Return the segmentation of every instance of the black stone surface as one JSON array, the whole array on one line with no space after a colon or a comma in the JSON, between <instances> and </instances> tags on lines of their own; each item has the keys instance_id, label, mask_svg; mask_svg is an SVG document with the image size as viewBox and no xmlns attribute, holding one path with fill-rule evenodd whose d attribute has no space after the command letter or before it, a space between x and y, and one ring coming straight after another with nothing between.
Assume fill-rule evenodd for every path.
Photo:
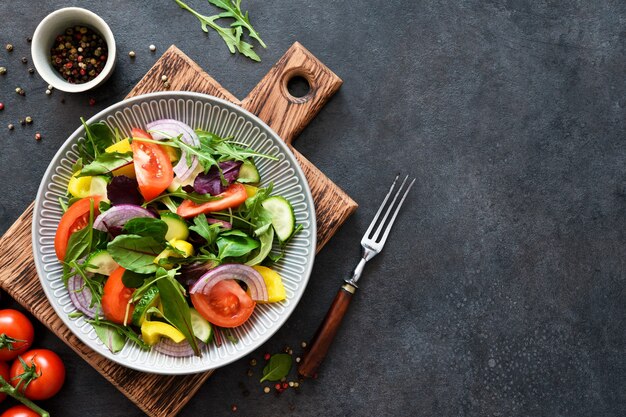
<instances>
[{"instance_id":1,"label":"black stone surface","mask_svg":"<svg viewBox=\"0 0 626 417\"><path fill-rule=\"evenodd\" d=\"M0 1L0 44L14 43L14 53L0 49L0 64L10 71L0 79L0 173L0 230L5 231L34 198L42 174L58 147L79 125L78 115L88 117L123 98L170 44L176 44L239 98L245 95L294 41L300 41L342 78L345 85L300 137L295 146L360 204L360 208L318 256L308 289L294 314L279 332L253 355L262 364L262 354L298 345L315 331L343 278L347 276L360 256L358 242L395 172L408 172L418 179L383 253L369 264L346 321L317 380L305 382L299 393L290 390L279 396L264 394L258 380L261 364L247 377L249 357L217 371L179 415L312 416L626 416L626 227L626 153L624 149L626 94L626 3L618 1L544 2L520 1L414 1L312 2L304 0L244 1L254 24L268 45L259 64L229 53L216 33L203 34L197 21L170 1ZM47 13L67 5L82 5L100 14L115 32L120 59L111 81L96 91L75 95L55 91L50 97L43 94L47 84L19 61L30 53L26 38ZM140 410L40 324L36 344L56 349L67 363L68 379L61 394L41 404L58 416L140 416ZM214 10L208 3L196 0L189 3L208 15ZM22 128L16 120L30 114L35 124ZM13 93L17 85L27 90L24 98ZM44 135L41 143L33 139L36 130ZM132 49L138 54L133 62L126 55ZM16 305L4 296L2 307ZM15 131L6 130L7 123L16 123Z\"/></svg>"}]
</instances>

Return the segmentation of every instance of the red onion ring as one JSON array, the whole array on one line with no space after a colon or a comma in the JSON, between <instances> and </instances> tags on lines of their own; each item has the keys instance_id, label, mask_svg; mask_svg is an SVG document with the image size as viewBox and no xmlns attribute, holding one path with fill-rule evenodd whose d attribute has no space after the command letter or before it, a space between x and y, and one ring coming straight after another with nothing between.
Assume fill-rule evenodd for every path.
<instances>
[{"instance_id":1,"label":"red onion ring","mask_svg":"<svg viewBox=\"0 0 626 417\"><path fill-rule=\"evenodd\" d=\"M129 204L123 204L112 207L98 216L94 221L93 228L105 232L112 227L122 228L126 222L134 218L143 217L150 217L155 218L156 216L148 210L140 206Z\"/></svg>"},{"instance_id":2,"label":"red onion ring","mask_svg":"<svg viewBox=\"0 0 626 417\"><path fill-rule=\"evenodd\" d=\"M70 299L76 308L88 317L93 319L99 311L95 305L91 306L93 296L91 290L85 284L83 278L78 275L76 275L69 278L67 286L69 293Z\"/></svg>"},{"instance_id":3,"label":"red onion ring","mask_svg":"<svg viewBox=\"0 0 626 417\"><path fill-rule=\"evenodd\" d=\"M188 145L196 147L200 145L199 138L191 127L179 121L171 119L163 119L151 122L146 125L154 140L162 140L174 136L182 135L181 140ZM181 149L181 158L173 170L177 177L182 181L186 180L194 171L198 164L198 158L193 154L190 165L187 164L187 155L186 151Z\"/></svg>"},{"instance_id":4,"label":"red onion ring","mask_svg":"<svg viewBox=\"0 0 626 417\"><path fill-rule=\"evenodd\" d=\"M190 294L197 293L201 293L206 295L210 294L212 288L220 281L229 279L242 281L246 284L250 292L251 298L256 301L268 301L268 291L263 277L255 270L249 266L241 264L224 264L209 271L205 274L193 285L189 291Z\"/></svg>"},{"instance_id":5,"label":"red onion ring","mask_svg":"<svg viewBox=\"0 0 626 417\"><path fill-rule=\"evenodd\" d=\"M232 224L228 222L221 220L213 218L206 218L207 222L210 224L220 224L220 226L224 229L232 229Z\"/></svg>"},{"instance_id":6,"label":"red onion ring","mask_svg":"<svg viewBox=\"0 0 626 417\"><path fill-rule=\"evenodd\" d=\"M160 341L152 347L155 351L160 353L166 355L174 357L187 357L192 356L195 354L190 344L187 340L177 343L167 337L162 337ZM203 342L196 338L196 341L199 349L202 350L205 345Z\"/></svg>"}]
</instances>

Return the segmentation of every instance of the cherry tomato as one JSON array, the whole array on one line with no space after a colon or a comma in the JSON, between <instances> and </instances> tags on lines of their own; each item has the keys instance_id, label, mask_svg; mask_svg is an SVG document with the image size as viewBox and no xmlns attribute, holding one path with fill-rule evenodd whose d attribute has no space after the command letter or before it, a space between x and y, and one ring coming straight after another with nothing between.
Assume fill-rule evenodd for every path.
<instances>
[{"instance_id":1,"label":"cherry tomato","mask_svg":"<svg viewBox=\"0 0 626 417\"><path fill-rule=\"evenodd\" d=\"M22 353L29 349L34 339L34 330L32 324L26 316L17 310L9 309L0 310L0 360L5 361L12 360Z\"/></svg>"},{"instance_id":2,"label":"cherry tomato","mask_svg":"<svg viewBox=\"0 0 626 417\"><path fill-rule=\"evenodd\" d=\"M173 168L168 154L158 145L151 143L137 141L133 141L131 145L133 153L133 158L136 176L139 186L140 192L146 201L150 201L162 193L171 183L173 179ZM131 133L133 138L153 139L148 133L138 128L133 128Z\"/></svg>"},{"instance_id":3,"label":"cherry tomato","mask_svg":"<svg viewBox=\"0 0 626 417\"><path fill-rule=\"evenodd\" d=\"M99 214L98 207L101 197L97 196L83 198L71 205L61 218L55 237L54 244L57 258L62 261L64 260L69 240L71 234L87 226L89 222L89 217L91 201L93 201L94 213L94 218Z\"/></svg>"},{"instance_id":4,"label":"cherry tomato","mask_svg":"<svg viewBox=\"0 0 626 417\"><path fill-rule=\"evenodd\" d=\"M14 361L11 367L11 383L15 388L21 380L18 376L32 374L32 378L24 390L25 381L20 384L20 391L28 398L32 400L44 400L52 397L60 390L63 385L65 378L65 367L60 357L52 351L47 349L34 349L27 352ZM20 358L26 363L26 369L20 359Z\"/></svg>"},{"instance_id":5,"label":"cherry tomato","mask_svg":"<svg viewBox=\"0 0 626 417\"><path fill-rule=\"evenodd\" d=\"M122 279L125 269L120 266L109 276L104 286L102 301L102 309L106 319L119 324L124 324L124 320L126 316L127 306L129 306L128 313L128 321L129 323L134 309L134 304L127 305L134 292L134 289L124 286Z\"/></svg>"},{"instance_id":6,"label":"cherry tomato","mask_svg":"<svg viewBox=\"0 0 626 417\"><path fill-rule=\"evenodd\" d=\"M222 193L218 195L222 199L207 202L200 204L196 204L189 200L184 200L177 210L177 214L185 218L194 217L202 213L214 212L236 207L245 202L247 195L246 188L241 184L237 183L233 183Z\"/></svg>"},{"instance_id":7,"label":"cherry tomato","mask_svg":"<svg viewBox=\"0 0 626 417\"><path fill-rule=\"evenodd\" d=\"M10 382L10 369L9 365L5 362L1 361L3 362L0 362L0 375L6 382ZM0 402L4 401L6 398L6 394L2 393L0 393Z\"/></svg>"},{"instance_id":8,"label":"cherry tomato","mask_svg":"<svg viewBox=\"0 0 626 417\"><path fill-rule=\"evenodd\" d=\"M18 405L8 409L0 415L0 417L40 417L40 415L26 406L24 405Z\"/></svg>"},{"instance_id":9,"label":"cherry tomato","mask_svg":"<svg viewBox=\"0 0 626 417\"><path fill-rule=\"evenodd\" d=\"M241 325L251 316L256 304L252 299L241 287L238 283L233 280L224 280L219 282L213 287L208 295L200 293L195 293L190 295L192 303L198 312L208 321L218 326L231 328Z\"/></svg>"}]
</instances>

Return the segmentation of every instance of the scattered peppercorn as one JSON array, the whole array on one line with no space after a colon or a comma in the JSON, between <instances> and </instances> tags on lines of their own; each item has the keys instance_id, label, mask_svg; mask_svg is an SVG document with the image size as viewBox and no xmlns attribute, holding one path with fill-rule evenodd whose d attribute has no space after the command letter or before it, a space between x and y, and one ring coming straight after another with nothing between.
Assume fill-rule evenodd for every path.
<instances>
[{"instance_id":1,"label":"scattered peppercorn","mask_svg":"<svg viewBox=\"0 0 626 417\"><path fill-rule=\"evenodd\" d=\"M135 58L136 55L134 51L130 51L128 54L130 58Z\"/></svg>"},{"instance_id":2,"label":"scattered peppercorn","mask_svg":"<svg viewBox=\"0 0 626 417\"><path fill-rule=\"evenodd\" d=\"M251 377L252 375L253 377L253 373L252 369L248 369L247 372L247 376Z\"/></svg>"},{"instance_id":3,"label":"scattered peppercorn","mask_svg":"<svg viewBox=\"0 0 626 417\"><path fill-rule=\"evenodd\" d=\"M10 123L9 122L8 126L7 126L9 130L14 130L14 125Z\"/></svg>"},{"instance_id":4,"label":"scattered peppercorn","mask_svg":"<svg viewBox=\"0 0 626 417\"><path fill-rule=\"evenodd\" d=\"M295 363L299 363L301 360L301 358L300 357L296 357L295 361L297 362Z\"/></svg>"},{"instance_id":5,"label":"scattered peppercorn","mask_svg":"<svg viewBox=\"0 0 626 417\"><path fill-rule=\"evenodd\" d=\"M50 84L47 86L47 89L52 90L55 88Z\"/></svg>"},{"instance_id":6,"label":"scattered peppercorn","mask_svg":"<svg viewBox=\"0 0 626 417\"><path fill-rule=\"evenodd\" d=\"M38 141L40 141L42 138L42 136L38 131L35 135L35 139Z\"/></svg>"},{"instance_id":7,"label":"scattered peppercorn","mask_svg":"<svg viewBox=\"0 0 626 417\"><path fill-rule=\"evenodd\" d=\"M271 390L270 387L264 387L264 393L270 393Z\"/></svg>"},{"instance_id":8,"label":"scattered peppercorn","mask_svg":"<svg viewBox=\"0 0 626 417\"><path fill-rule=\"evenodd\" d=\"M24 90L20 87L16 87L15 91L18 95L25 96L25 90Z\"/></svg>"},{"instance_id":9,"label":"scattered peppercorn","mask_svg":"<svg viewBox=\"0 0 626 417\"><path fill-rule=\"evenodd\" d=\"M168 80L168 79L167 75L162 75L161 80L164 82Z\"/></svg>"},{"instance_id":10,"label":"scattered peppercorn","mask_svg":"<svg viewBox=\"0 0 626 417\"><path fill-rule=\"evenodd\" d=\"M255 366L257 363L256 359L251 359L250 362L250 366ZM1 107L0 109L1 111Z\"/></svg>"},{"instance_id":11,"label":"scattered peppercorn","mask_svg":"<svg viewBox=\"0 0 626 417\"><path fill-rule=\"evenodd\" d=\"M275 385L275 389L277 390L281 390L281 385L280 383L276 383Z\"/></svg>"},{"instance_id":12,"label":"scattered peppercorn","mask_svg":"<svg viewBox=\"0 0 626 417\"><path fill-rule=\"evenodd\" d=\"M94 98L90 98L89 100L89 104L90 106L94 106L96 104L96 100Z\"/></svg>"},{"instance_id":13,"label":"scattered peppercorn","mask_svg":"<svg viewBox=\"0 0 626 417\"><path fill-rule=\"evenodd\" d=\"M304 340L301 344L302 349L303 348L306 348L307 344Z\"/></svg>"},{"instance_id":14,"label":"scattered peppercorn","mask_svg":"<svg viewBox=\"0 0 626 417\"><path fill-rule=\"evenodd\" d=\"M9 43L8 45L7 43L5 48L8 52L12 52L13 50L13 45Z\"/></svg>"},{"instance_id":15,"label":"scattered peppercorn","mask_svg":"<svg viewBox=\"0 0 626 417\"><path fill-rule=\"evenodd\" d=\"M236 404L234 404L231 406L231 410L234 412L236 412L238 408Z\"/></svg>"},{"instance_id":16,"label":"scattered peppercorn","mask_svg":"<svg viewBox=\"0 0 626 417\"><path fill-rule=\"evenodd\" d=\"M23 64L27 64L28 63L28 59L26 57L22 57L21 60L21 61Z\"/></svg>"},{"instance_id":17,"label":"scattered peppercorn","mask_svg":"<svg viewBox=\"0 0 626 417\"><path fill-rule=\"evenodd\" d=\"M6 67L0 67L0 75L3 75L7 73L7 71Z\"/></svg>"},{"instance_id":18,"label":"scattered peppercorn","mask_svg":"<svg viewBox=\"0 0 626 417\"><path fill-rule=\"evenodd\" d=\"M25 119L25 121L27 124L31 124L33 121L32 117L31 116L27 116Z\"/></svg>"},{"instance_id":19,"label":"scattered peppercorn","mask_svg":"<svg viewBox=\"0 0 626 417\"><path fill-rule=\"evenodd\" d=\"M264 360L268 361L269 360L271 356L270 353L265 353L264 356Z\"/></svg>"},{"instance_id":20,"label":"scattered peppercorn","mask_svg":"<svg viewBox=\"0 0 626 417\"><path fill-rule=\"evenodd\" d=\"M23 127L26 123L24 119L19 119L19 122Z\"/></svg>"},{"instance_id":21,"label":"scattered peppercorn","mask_svg":"<svg viewBox=\"0 0 626 417\"><path fill-rule=\"evenodd\" d=\"M289 386L290 385L286 382L284 382L283 381L282 386L283 389L287 389Z\"/></svg>"},{"instance_id":22,"label":"scattered peppercorn","mask_svg":"<svg viewBox=\"0 0 626 417\"><path fill-rule=\"evenodd\" d=\"M47 89L45 92L46 95L50 95L52 93L50 89Z\"/></svg>"},{"instance_id":23,"label":"scattered peppercorn","mask_svg":"<svg viewBox=\"0 0 626 417\"><path fill-rule=\"evenodd\" d=\"M293 381L289 381L288 385L290 386L288 387L294 387L294 382Z\"/></svg>"},{"instance_id":24,"label":"scattered peppercorn","mask_svg":"<svg viewBox=\"0 0 626 417\"><path fill-rule=\"evenodd\" d=\"M4 104L0 102L0 111L4 110Z\"/></svg>"},{"instance_id":25,"label":"scattered peppercorn","mask_svg":"<svg viewBox=\"0 0 626 417\"><path fill-rule=\"evenodd\" d=\"M29 43L33 42L32 41L32 39L30 36L26 38L26 42Z\"/></svg>"},{"instance_id":26,"label":"scattered peppercorn","mask_svg":"<svg viewBox=\"0 0 626 417\"><path fill-rule=\"evenodd\" d=\"M155 50L156 52L156 46L153 44L152 43L149 47L150 51L154 52Z\"/></svg>"},{"instance_id":27,"label":"scattered peppercorn","mask_svg":"<svg viewBox=\"0 0 626 417\"><path fill-rule=\"evenodd\" d=\"M167 81L163 83L163 87L167 89L171 86L170 85L168 81Z\"/></svg>"},{"instance_id":28,"label":"scattered peppercorn","mask_svg":"<svg viewBox=\"0 0 626 417\"><path fill-rule=\"evenodd\" d=\"M31 68L28 69L29 74L31 74L31 75L35 73L35 69L31 67Z\"/></svg>"},{"instance_id":29,"label":"scattered peppercorn","mask_svg":"<svg viewBox=\"0 0 626 417\"><path fill-rule=\"evenodd\" d=\"M63 33L56 36L54 44L50 51L50 58L53 66L66 81L73 84L81 84L92 80L98 76L105 66L108 56L108 51L106 43L102 36L96 32L85 27L77 26L73 27L68 27Z\"/></svg>"}]
</instances>

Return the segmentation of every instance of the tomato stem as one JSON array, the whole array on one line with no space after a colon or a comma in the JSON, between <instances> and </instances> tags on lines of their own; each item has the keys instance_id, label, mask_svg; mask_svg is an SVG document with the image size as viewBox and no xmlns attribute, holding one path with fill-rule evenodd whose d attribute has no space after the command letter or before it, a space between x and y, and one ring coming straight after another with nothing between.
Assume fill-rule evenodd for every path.
<instances>
[{"instance_id":1,"label":"tomato stem","mask_svg":"<svg viewBox=\"0 0 626 417\"><path fill-rule=\"evenodd\" d=\"M23 404L37 413L42 417L50 417L50 413L40 407L32 401L27 398L16 388L15 388L10 384L0 375L0 393L3 393L12 397Z\"/></svg>"},{"instance_id":2,"label":"tomato stem","mask_svg":"<svg viewBox=\"0 0 626 417\"><path fill-rule=\"evenodd\" d=\"M26 343L26 340L16 339L6 335L6 334L2 333L1 335L0 333L0 349L7 349L10 351L17 350L14 346L15 343Z\"/></svg>"}]
</instances>

